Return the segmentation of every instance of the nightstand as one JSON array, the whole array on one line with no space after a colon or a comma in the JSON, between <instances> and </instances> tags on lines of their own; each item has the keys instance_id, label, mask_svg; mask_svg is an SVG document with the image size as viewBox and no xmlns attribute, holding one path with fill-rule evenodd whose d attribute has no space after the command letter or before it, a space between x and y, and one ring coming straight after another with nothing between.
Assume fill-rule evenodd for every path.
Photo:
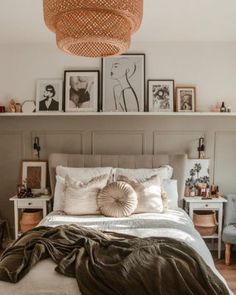
<instances>
[{"instance_id":1,"label":"nightstand","mask_svg":"<svg viewBox=\"0 0 236 295\"><path fill-rule=\"evenodd\" d=\"M9 199L14 202L14 212L15 232L15 239L17 239L19 235L19 209L42 209L43 211L43 216L44 218L47 214L48 210L48 206L51 202L52 196L47 195L43 195L38 197L32 198L17 198L19 197L15 196ZM50 206L49 206L49 210L51 209Z\"/></svg>"},{"instance_id":2,"label":"nightstand","mask_svg":"<svg viewBox=\"0 0 236 295\"><path fill-rule=\"evenodd\" d=\"M210 210L214 211L218 211L218 230L216 234L209 236L202 236L203 239L217 239L218 241L218 257L220 260L221 254L221 236L222 232L223 214L223 205L228 201L222 197L218 198L208 199L203 199L200 197L184 197L184 207L185 211L189 214L190 217L193 221L193 213L195 210L202 211L206 211Z\"/></svg>"}]
</instances>

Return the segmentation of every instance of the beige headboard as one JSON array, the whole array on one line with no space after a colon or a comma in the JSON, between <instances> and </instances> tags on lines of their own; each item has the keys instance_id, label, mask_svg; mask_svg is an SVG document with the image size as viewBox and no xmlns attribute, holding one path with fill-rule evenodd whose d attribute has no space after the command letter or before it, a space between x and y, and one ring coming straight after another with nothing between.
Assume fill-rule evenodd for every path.
<instances>
[{"instance_id":1,"label":"beige headboard","mask_svg":"<svg viewBox=\"0 0 236 295\"><path fill-rule=\"evenodd\" d=\"M71 154L55 154L57 153L49 155L49 163L50 183L52 191L53 192L55 186L55 182L56 166L61 165L67 167L109 167L132 168L157 168L163 165L167 164L171 165L174 169L174 174L173 178L178 180L178 189L180 200L184 194L184 178L187 155L184 154L180 155L168 155L164 154L158 155L93 155Z\"/></svg>"}]
</instances>

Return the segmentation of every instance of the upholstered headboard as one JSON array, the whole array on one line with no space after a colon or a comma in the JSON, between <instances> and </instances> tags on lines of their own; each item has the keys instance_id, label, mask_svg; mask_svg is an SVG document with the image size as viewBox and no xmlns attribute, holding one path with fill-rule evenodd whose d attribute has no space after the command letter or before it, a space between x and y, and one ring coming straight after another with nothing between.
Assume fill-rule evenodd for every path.
<instances>
[{"instance_id":1,"label":"upholstered headboard","mask_svg":"<svg viewBox=\"0 0 236 295\"><path fill-rule=\"evenodd\" d=\"M165 154L157 155L93 155L71 154L55 154L57 153L49 155L49 163L50 183L52 191L53 192L55 186L56 166L61 165L67 167L113 167L128 168L132 169L137 168L157 168L163 165L167 164L171 165L174 169L174 174L173 178L178 180L178 191L180 199L184 196L184 182L185 170L187 155L169 155Z\"/></svg>"}]
</instances>

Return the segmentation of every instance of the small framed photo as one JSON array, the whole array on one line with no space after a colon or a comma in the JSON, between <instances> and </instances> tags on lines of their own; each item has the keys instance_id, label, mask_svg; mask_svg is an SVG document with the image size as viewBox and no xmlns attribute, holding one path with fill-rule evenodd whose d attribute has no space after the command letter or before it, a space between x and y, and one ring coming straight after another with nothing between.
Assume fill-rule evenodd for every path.
<instances>
[{"instance_id":1,"label":"small framed photo","mask_svg":"<svg viewBox=\"0 0 236 295\"><path fill-rule=\"evenodd\" d=\"M103 95L102 108L104 112L144 112L146 108L145 91L145 54L127 54L113 57L107 57L102 59L103 87Z\"/></svg>"},{"instance_id":2,"label":"small framed photo","mask_svg":"<svg viewBox=\"0 0 236 295\"><path fill-rule=\"evenodd\" d=\"M44 79L46 80L39 80L37 81L36 100L36 111L39 112L58 112L62 111L62 98L63 80L59 79L49 80Z\"/></svg>"},{"instance_id":3,"label":"small framed photo","mask_svg":"<svg viewBox=\"0 0 236 295\"><path fill-rule=\"evenodd\" d=\"M176 111L179 112L195 112L196 110L196 88L194 87L176 87Z\"/></svg>"},{"instance_id":4,"label":"small framed photo","mask_svg":"<svg viewBox=\"0 0 236 295\"><path fill-rule=\"evenodd\" d=\"M174 110L174 80L148 80L148 94L149 112L173 112Z\"/></svg>"},{"instance_id":5,"label":"small framed photo","mask_svg":"<svg viewBox=\"0 0 236 295\"><path fill-rule=\"evenodd\" d=\"M99 71L93 70L95 71L89 70L85 71L65 71L64 75L65 107L65 112L97 112L98 110L99 83Z\"/></svg>"},{"instance_id":6,"label":"small framed photo","mask_svg":"<svg viewBox=\"0 0 236 295\"><path fill-rule=\"evenodd\" d=\"M22 184L26 183L27 188L31 188L33 193L43 193L46 188L47 168L47 161L23 161L22 164Z\"/></svg>"}]
</instances>

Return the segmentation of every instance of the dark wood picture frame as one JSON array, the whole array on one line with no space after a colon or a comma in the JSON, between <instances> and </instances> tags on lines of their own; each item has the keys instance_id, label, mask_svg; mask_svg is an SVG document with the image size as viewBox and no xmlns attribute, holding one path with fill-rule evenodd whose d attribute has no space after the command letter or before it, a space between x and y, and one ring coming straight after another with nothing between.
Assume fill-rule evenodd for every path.
<instances>
[{"instance_id":1,"label":"dark wood picture frame","mask_svg":"<svg viewBox=\"0 0 236 295\"><path fill-rule=\"evenodd\" d=\"M177 86L175 90L175 111L178 112L196 112L196 87L194 86ZM181 102L182 99L183 101L183 96L181 99L180 95L181 97L180 91L184 91L186 92L185 94L186 98L185 101ZM189 95L190 97L190 91L192 92L191 97L190 99Z\"/></svg>"}]
</instances>

